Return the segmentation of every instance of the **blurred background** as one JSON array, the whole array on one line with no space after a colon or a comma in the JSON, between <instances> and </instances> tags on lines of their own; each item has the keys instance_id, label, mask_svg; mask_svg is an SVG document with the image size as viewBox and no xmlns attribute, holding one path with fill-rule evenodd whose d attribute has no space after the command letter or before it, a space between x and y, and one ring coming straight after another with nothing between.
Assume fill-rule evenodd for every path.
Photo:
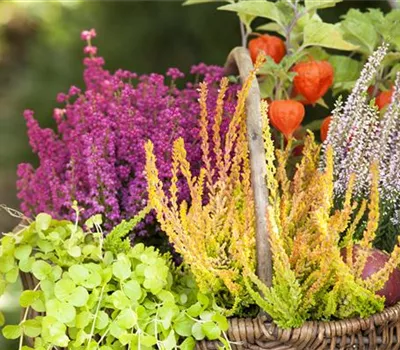
<instances>
[{"instance_id":1,"label":"blurred background","mask_svg":"<svg viewBox=\"0 0 400 350\"><path fill-rule=\"evenodd\" d=\"M58 92L67 92L70 85L82 86L82 73L83 43L80 39L80 31L94 27L98 35L94 42L99 49L99 55L105 57L107 69L114 70L122 68L142 73L155 72L164 73L168 67L177 67L187 73L191 65L201 62L222 65L231 48L240 44L240 34L238 20L233 13L216 11L217 4L183 7L180 1L49 1L37 2L21 1L0 1L0 203L19 210L15 187L17 163L30 162L35 164L36 160L29 147L22 113L25 108L33 109L42 126L53 127L52 111L57 105L55 98ZM321 12L324 21L334 22L351 7L365 9L371 7L389 11L388 1L347 1ZM8 322L18 322L19 313L18 302L19 286L15 286L0 298L0 309L5 312ZM0 211L0 233L10 231L18 222L4 211ZM14 342L7 342L0 336L0 350L16 350L19 346Z\"/></svg>"}]
</instances>

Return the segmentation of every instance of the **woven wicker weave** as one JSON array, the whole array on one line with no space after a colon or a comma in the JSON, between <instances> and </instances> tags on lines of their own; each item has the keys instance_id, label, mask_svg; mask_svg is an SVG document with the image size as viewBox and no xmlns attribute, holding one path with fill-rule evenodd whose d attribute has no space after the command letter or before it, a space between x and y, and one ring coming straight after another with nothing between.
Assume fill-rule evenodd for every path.
<instances>
[{"instance_id":1,"label":"woven wicker weave","mask_svg":"<svg viewBox=\"0 0 400 350\"><path fill-rule=\"evenodd\" d=\"M365 350L386 349L396 350L400 349L400 303L366 319L357 318L332 322L306 322L301 328L283 330L273 324L266 322L260 318L252 319L231 319L227 336L232 343L233 350L261 350L265 349L282 350L295 350L356 349ZM219 344L215 342L204 341L197 344L196 350L217 350Z\"/></svg>"}]
</instances>

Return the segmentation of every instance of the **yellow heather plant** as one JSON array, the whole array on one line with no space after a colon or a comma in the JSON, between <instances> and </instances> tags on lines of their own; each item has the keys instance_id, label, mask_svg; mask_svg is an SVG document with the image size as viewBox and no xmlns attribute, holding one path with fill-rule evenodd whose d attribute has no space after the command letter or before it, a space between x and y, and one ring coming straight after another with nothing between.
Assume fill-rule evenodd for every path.
<instances>
[{"instance_id":1,"label":"yellow heather plant","mask_svg":"<svg viewBox=\"0 0 400 350\"><path fill-rule=\"evenodd\" d=\"M200 87L200 127L202 139L201 145L204 166L196 177L192 174L182 138L174 142L171 168L172 176L169 186L161 181L158 174L156 158L150 140L146 145L146 167L150 207L155 209L159 223L196 278L201 292L213 294L218 305L224 307L227 315L239 315L247 306L256 303L269 314L278 325L284 328L300 326L306 320L325 320L355 316L365 317L383 309L385 299L375 294L384 284L393 270L400 262L400 248L396 247L389 260L382 269L364 281L361 276L372 245L379 220L378 168L372 165L370 198L359 205L351 198L356 178L351 175L343 205L340 209L334 207L333 150L328 148L325 154L325 171L319 170L321 148L315 141L312 132L307 136L302 158L292 179L287 174L286 167L292 143L289 139L287 149L275 151L268 122L266 102L262 102L263 132L266 155L266 181L269 192L269 202L267 220L273 259L273 282L271 288L266 287L255 274L255 208L251 186L245 110L245 101L259 62L238 94L237 106L224 141L220 135L223 100L228 83L227 79L222 79L211 136L208 131L206 102L207 98L207 86L203 83ZM186 181L190 194L190 202L178 201L178 182L181 178ZM364 215L369 217L363 237L358 243L354 241L354 233ZM355 243L360 247L355 258L353 248ZM216 158L213 164L210 154Z\"/></svg>"},{"instance_id":2,"label":"yellow heather plant","mask_svg":"<svg viewBox=\"0 0 400 350\"><path fill-rule=\"evenodd\" d=\"M200 84L200 95L199 102L201 107L200 120L201 145L204 165L198 176L193 176L190 169L183 140L179 138L174 142L172 160L172 177L168 192L159 178L153 146L150 141L146 144L148 189L150 205L156 210L158 220L162 228L166 232L176 251L180 254L195 276L201 291L214 294L219 305L225 308L227 314L237 314L245 307L254 303L248 296L243 280L243 270L242 261L246 261L250 270L255 270L255 224L253 196L250 180L250 169L248 153L245 107L245 102L252 82L255 77L255 73L262 61L259 59L254 69L238 94L237 105L224 139L220 135L224 98L228 83L227 78L222 78L211 136L209 132L206 103L207 97L207 87L205 83ZM190 194L190 203L178 201L178 189L177 182L180 177L185 178ZM216 157L212 166L211 153Z\"/></svg>"},{"instance_id":3,"label":"yellow heather plant","mask_svg":"<svg viewBox=\"0 0 400 350\"><path fill-rule=\"evenodd\" d=\"M378 185L379 179L378 168L375 163L371 169L371 189L369 203L365 201L358 207L352 196L355 178L351 176L342 209L335 209L333 201L334 196L333 157L332 149L326 150L326 166L323 172L318 169L320 162L320 146L316 144L312 132L307 136L302 159L296 170L293 179L289 179L285 170L291 145L290 139L286 151L276 150L277 167L275 168L275 152L270 135L267 114L267 104L262 105L264 127L264 136L267 159L267 183L270 193L267 219L273 255L274 276L273 287L269 289L264 286L250 269L245 271L246 284L252 297L282 327L298 327L307 319L315 320L337 318L342 319L354 316L366 317L383 309L385 300L374 293L382 288L393 270L400 262L400 248L396 247L389 260L382 269L365 280L361 278L375 235L379 220L379 196ZM368 222L362 238L358 243L357 258L353 257L354 233L357 226L368 208ZM287 300L297 301L293 308L287 305Z\"/></svg>"}]
</instances>

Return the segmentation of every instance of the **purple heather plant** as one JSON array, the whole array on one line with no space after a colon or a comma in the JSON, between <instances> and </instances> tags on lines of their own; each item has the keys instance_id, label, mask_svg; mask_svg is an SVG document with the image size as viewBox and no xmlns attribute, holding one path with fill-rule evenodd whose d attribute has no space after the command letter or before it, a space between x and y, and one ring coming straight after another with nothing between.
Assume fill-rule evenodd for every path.
<instances>
[{"instance_id":1,"label":"purple heather plant","mask_svg":"<svg viewBox=\"0 0 400 350\"><path fill-rule=\"evenodd\" d=\"M201 165L201 151L199 143L199 124L198 83L188 82L182 90L176 87L175 80L185 76L178 68L170 68L165 76L156 73L141 75L124 70L118 70L113 74L104 68L104 58L96 56L98 51L91 43L96 34L94 30L82 32L81 38L87 42L84 52L89 56L84 58L84 74L85 90L72 86L67 93L58 94L57 101L64 104L64 108L55 108L53 117L56 123L56 131L41 128L30 110L25 111L24 116L26 120L30 145L39 158L39 165L36 169L30 164L20 164L18 168L18 196L21 201L21 209L28 217L44 211L58 219L74 219L75 212L71 205L75 200L84 210L81 216L83 220L95 214L102 214L108 230L122 220L131 218L145 206L147 199L144 169L145 161L144 144L149 139L153 142L158 161L159 170L165 184L171 176L170 167L172 141L180 137L184 138L190 163L194 165L194 174ZM209 87L208 106L210 118L214 117L219 83L223 73L222 67L200 64L192 67L191 76L203 76ZM237 85L230 85L224 106L224 120L222 131L227 127L230 117L234 113ZM187 198L187 190L182 186L182 197ZM153 219L150 215L146 220L149 225Z\"/></svg>"}]
</instances>

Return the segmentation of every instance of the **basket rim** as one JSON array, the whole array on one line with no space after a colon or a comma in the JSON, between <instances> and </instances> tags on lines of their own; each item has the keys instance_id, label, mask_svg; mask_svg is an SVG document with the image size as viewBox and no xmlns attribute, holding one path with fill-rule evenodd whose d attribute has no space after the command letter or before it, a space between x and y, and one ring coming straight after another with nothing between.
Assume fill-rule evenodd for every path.
<instances>
[{"instance_id":1,"label":"basket rim","mask_svg":"<svg viewBox=\"0 0 400 350\"><path fill-rule=\"evenodd\" d=\"M355 334L361 331L366 331L372 327L387 326L394 324L400 320L400 301L394 305L387 307L381 311L366 318L354 317L346 319L325 321L321 320L317 321L307 321L300 327L284 329L280 327L273 322L269 322L265 316L258 316L254 318L228 318L229 324L238 326L246 324L247 332L249 331L250 322L255 327L265 328L265 331L271 334L278 334L283 338L290 334L306 331L310 331L310 329L319 329L318 333L324 331L324 336L339 336Z\"/></svg>"}]
</instances>

